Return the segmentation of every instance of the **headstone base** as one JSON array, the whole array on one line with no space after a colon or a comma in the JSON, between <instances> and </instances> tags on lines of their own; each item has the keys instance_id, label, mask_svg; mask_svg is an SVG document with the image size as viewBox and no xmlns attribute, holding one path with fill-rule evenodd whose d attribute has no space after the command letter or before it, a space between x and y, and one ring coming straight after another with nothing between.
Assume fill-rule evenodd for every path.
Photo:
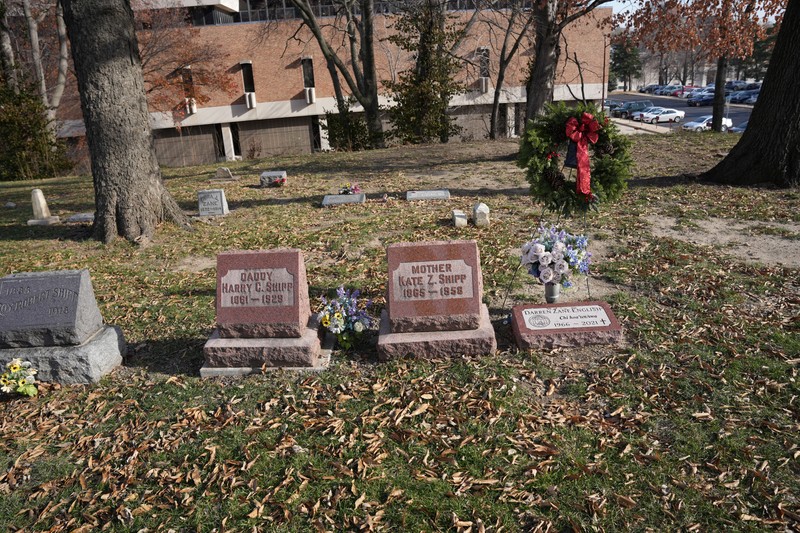
<instances>
[{"instance_id":1,"label":"headstone base","mask_svg":"<svg viewBox=\"0 0 800 533\"><path fill-rule=\"evenodd\" d=\"M37 225L37 226L41 225L45 226L59 224L60 222L60 216L51 216L46 218L40 219L32 219L27 221L27 225L32 226Z\"/></svg>"},{"instance_id":2,"label":"headstone base","mask_svg":"<svg viewBox=\"0 0 800 533\"><path fill-rule=\"evenodd\" d=\"M202 378L218 376L239 376L262 372L262 367L289 370L301 369L306 371L323 370L328 366L330 358L330 347L324 349L318 335L317 324L313 320L300 338L221 338L216 328L203 348L205 363L199 372Z\"/></svg>"},{"instance_id":3,"label":"headstone base","mask_svg":"<svg viewBox=\"0 0 800 533\"><path fill-rule=\"evenodd\" d=\"M461 355L477 355L494 354L497 346L494 330L490 320L488 309L485 304L481 304L480 322L478 329L426 332L391 333L389 319L386 311L382 311L377 349L379 359L384 360L410 355L414 357L449 357Z\"/></svg>"},{"instance_id":4,"label":"headstone base","mask_svg":"<svg viewBox=\"0 0 800 533\"><path fill-rule=\"evenodd\" d=\"M46 382L55 382L63 384L84 384L95 383L116 367L122 364L122 358L126 350L126 344L121 330L115 326L103 326L98 332L79 346L55 346L0 349L0 363L3 367L15 357L30 362L37 371L36 380Z\"/></svg>"},{"instance_id":5,"label":"headstone base","mask_svg":"<svg viewBox=\"0 0 800 533\"><path fill-rule=\"evenodd\" d=\"M622 327L606 302L573 302L560 304L530 305L515 306L512 310L512 328L517 345L522 349L551 349L555 347L578 347L596 344L616 344L623 340Z\"/></svg>"}]
</instances>

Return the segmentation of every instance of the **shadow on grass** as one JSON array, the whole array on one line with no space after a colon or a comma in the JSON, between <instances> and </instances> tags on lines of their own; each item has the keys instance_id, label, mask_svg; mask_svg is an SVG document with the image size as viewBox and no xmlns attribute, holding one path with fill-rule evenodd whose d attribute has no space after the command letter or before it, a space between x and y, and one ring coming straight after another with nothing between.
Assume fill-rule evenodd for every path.
<instances>
[{"instance_id":1,"label":"shadow on grass","mask_svg":"<svg viewBox=\"0 0 800 533\"><path fill-rule=\"evenodd\" d=\"M191 337L141 342L128 347L127 354L124 360L124 367L145 369L149 372L155 372L170 375L182 375L198 377L200 369L203 364L203 346L208 338Z\"/></svg>"},{"instance_id":2,"label":"shadow on grass","mask_svg":"<svg viewBox=\"0 0 800 533\"><path fill-rule=\"evenodd\" d=\"M83 242L92 238L92 224L62 224L50 226L39 226L15 225L7 226L0 231L0 240L5 241L18 241L41 240L66 241Z\"/></svg>"}]
</instances>

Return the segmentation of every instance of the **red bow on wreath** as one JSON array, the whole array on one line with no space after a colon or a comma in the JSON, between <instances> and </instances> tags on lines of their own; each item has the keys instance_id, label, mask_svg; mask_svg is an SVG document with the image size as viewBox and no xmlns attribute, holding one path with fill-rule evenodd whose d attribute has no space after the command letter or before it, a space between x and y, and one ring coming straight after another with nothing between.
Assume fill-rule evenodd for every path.
<instances>
[{"instance_id":1,"label":"red bow on wreath","mask_svg":"<svg viewBox=\"0 0 800 533\"><path fill-rule=\"evenodd\" d=\"M588 143L596 143L599 137L597 131L601 129L600 125L593 115L583 111L580 121L576 117L571 117L566 124L566 136L577 145L576 155L577 161L577 190L578 194L582 194L587 200L591 197L590 178L590 165L588 147Z\"/></svg>"}]
</instances>

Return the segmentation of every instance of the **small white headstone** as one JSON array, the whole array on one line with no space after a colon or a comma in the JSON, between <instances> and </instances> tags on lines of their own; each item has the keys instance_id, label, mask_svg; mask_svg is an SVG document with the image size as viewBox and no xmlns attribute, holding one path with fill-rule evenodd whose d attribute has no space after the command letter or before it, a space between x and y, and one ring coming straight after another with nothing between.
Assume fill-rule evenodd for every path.
<instances>
[{"instance_id":1,"label":"small white headstone","mask_svg":"<svg viewBox=\"0 0 800 533\"><path fill-rule=\"evenodd\" d=\"M70 216L65 219L65 223L73 223L94 222L94 213L79 213Z\"/></svg>"},{"instance_id":2,"label":"small white headstone","mask_svg":"<svg viewBox=\"0 0 800 533\"><path fill-rule=\"evenodd\" d=\"M33 189L32 192L31 197L34 219L28 221L28 225L49 225L59 223L59 217L50 215L51 214L41 189Z\"/></svg>"},{"instance_id":3,"label":"small white headstone","mask_svg":"<svg viewBox=\"0 0 800 533\"><path fill-rule=\"evenodd\" d=\"M467 216L465 212L460 210L454 209L452 212L453 223L455 227L467 227Z\"/></svg>"},{"instance_id":4,"label":"small white headstone","mask_svg":"<svg viewBox=\"0 0 800 533\"><path fill-rule=\"evenodd\" d=\"M8 208L12 209L16 207L16 203L10 201L3 205L7 208Z\"/></svg>"},{"instance_id":5,"label":"small white headstone","mask_svg":"<svg viewBox=\"0 0 800 533\"><path fill-rule=\"evenodd\" d=\"M483 203L479 203L474 206L473 211L473 221L476 226L490 226L490 211L487 205Z\"/></svg>"},{"instance_id":6,"label":"small white headstone","mask_svg":"<svg viewBox=\"0 0 800 533\"><path fill-rule=\"evenodd\" d=\"M448 200L450 196L449 190L446 189L442 190L431 190L411 191L407 191L406 198L407 201L425 200Z\"/></svg>"},{"instance_id":7,"label":"small white headstone","mask_svg":"<svg viewBox=\"0 0 800 533\"><path fill-rule=\"evenodd\" d=\"M199 216L221 216L229 214L229 210L225 195L224 190L220 189L208 190L198 191Z\"/></svg>"}]
</instances>

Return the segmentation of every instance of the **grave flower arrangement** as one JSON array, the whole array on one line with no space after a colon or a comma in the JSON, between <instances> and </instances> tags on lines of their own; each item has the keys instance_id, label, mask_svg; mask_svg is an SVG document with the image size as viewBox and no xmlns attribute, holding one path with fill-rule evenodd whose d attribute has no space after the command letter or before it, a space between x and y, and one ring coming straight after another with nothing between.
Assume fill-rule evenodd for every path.
<instances>
[{"instance_id":1,"label":"grave flower arrangement","mask_svg":"<svg viewBox=\"0 0 800 533\"><path fill-rule=\"evenodd\" d=\"M321 324L325 329L336 335L338 346L344 350L348 350L360 339L363 334L373 323L367 311L371 305L371 300L359 300L360 290L350 291L341 286L337 289L337 297L331 300L321 297L323 307L318 316Z\"/></svg>"},{"instance_id":2,"label":"grave flower arrangement","mask_svg":"<svg viewBox=\"0 0 800 533\"><path fill-rule=\"evenodd\" d=\"M269 178L269 186L272 187L280 187L284 186L287 182L287 178L284 176L275 176Z\"/></svg>"},{"instance_id":3,"label":"grave flower arrangement","mask_svg":"<svg viewBox=\"0 0 800 533\"><path fill-rule=\"evenodd\" d=\"M587 251L588 239L582 235L574 235L559 229L555 226L547 227L541 226L532 240L523 244L522 248L521 263L533 277L545 284L552 283L568 288L573 285L571 278L576 275L588 275L591 258L591 253Z\"/></svg>"},{"instance_id":4,"label":"grave flower arrangement","mask_svg":"<svg viewBox=\"0 0 800 533\"><path fill-rule=\"evenodd\" d=\"M33 397L39 393L35 385L36 381L34 377L37 371L31 367L31 363L17 358L10 361L6 366L6 371L0 377L0 389L4 393L9 394L16 393Z\"/></svg>"},{"instance_id":5,"label":"grave flower arrangement","mask_svg":"<svg viewBox=\"0 0 800 533\"><path fill-rule=\"evenodd\" d=\"M343 195L356 194L361 193L361 189L357 183L353 183L347 182L345 186L340 189L339 194Z\"/></svg>"}]
</instances>

